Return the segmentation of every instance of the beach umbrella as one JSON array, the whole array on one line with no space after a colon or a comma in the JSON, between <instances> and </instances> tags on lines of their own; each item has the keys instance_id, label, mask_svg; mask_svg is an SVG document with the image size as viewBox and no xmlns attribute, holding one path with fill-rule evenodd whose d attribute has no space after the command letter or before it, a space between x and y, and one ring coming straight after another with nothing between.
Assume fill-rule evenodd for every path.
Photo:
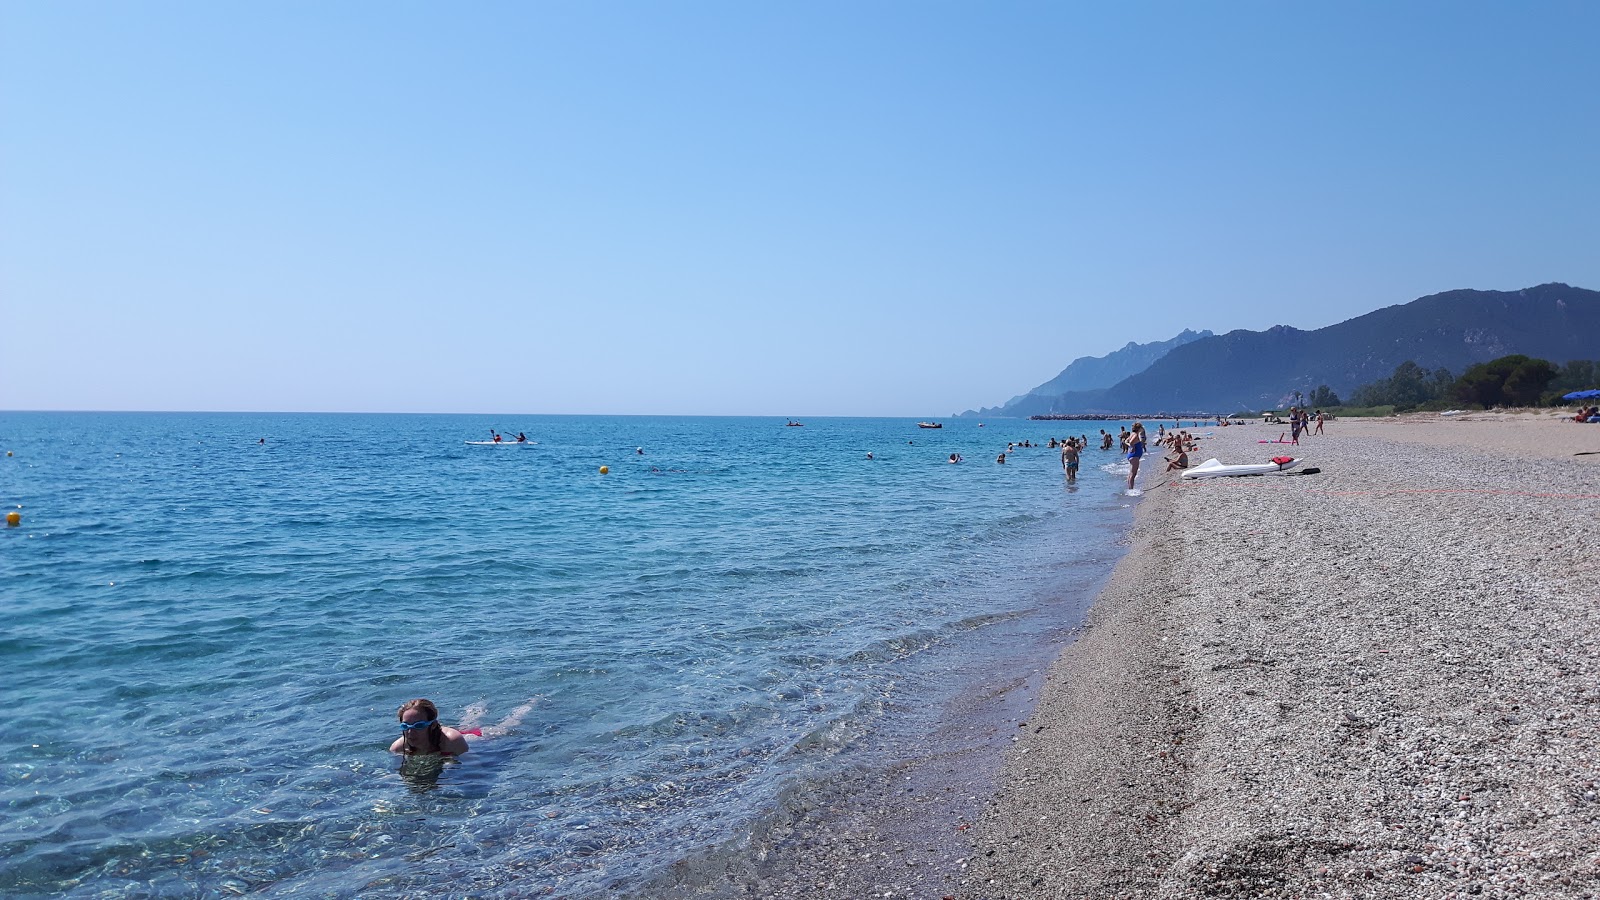
<instances>
[{"instance_id":1,"label":"beach umbrella","mask_svg":"<svg viewBox=\"0 0 1600 900\"><path fill-rule=\"evenodd\" d=\"M1563 399L1570 400L1600 398L1600 389L1589 389L1587 390L1574 391L1563 395Z\"/></svg>"}]
</instances>

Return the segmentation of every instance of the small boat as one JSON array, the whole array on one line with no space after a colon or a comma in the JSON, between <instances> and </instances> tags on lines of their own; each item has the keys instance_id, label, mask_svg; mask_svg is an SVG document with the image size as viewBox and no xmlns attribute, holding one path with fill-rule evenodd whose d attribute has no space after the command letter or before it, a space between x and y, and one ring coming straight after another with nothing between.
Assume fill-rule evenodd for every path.
<instances>
[{"instance_id":1,"label":"small boat","mask_svg":"<svg viewBox=\"0 0 1600 900\"><path fill-rule=\"evenodd\" d=\"M920 422L916 424L919 428L930 429L938 429L942 428L942 423L932 422Z\"/></svg>"},{"instance_id":2,"label":"small boat","mask_svg":"<svg viewBox=\"0 0 1600 900\"><path fill-rule=\"evenodd\" d=\"M1271 474L1286 472L1299 466L1303 460L1291 457L1279 456L1267 462L1256 464L1225 464L1214 458L1183 471L1182 478L1190 479Z\"/></svg>"},{"instance_id":3,"label":"small boat","mask_svg":"<svg viewBox=\"0 0 1600 900\"><path fill-rule=\"evenodd\" d=\"M521 441L512 440L504 441L473 441L469 440L464 442L466 445L477 446L516 447L527 447L537 445L538 442L533 440Z\"/></svg>"},{"instance_id":4,"label":"small boat","mask_svg":"<svg viewBox=\"0 0 1600 900\"><path fill-rule=\"evenodd\" d=\"M789 420L784 427L803 427L803 423L793 420Z\"/></svg>"}]
</instances>

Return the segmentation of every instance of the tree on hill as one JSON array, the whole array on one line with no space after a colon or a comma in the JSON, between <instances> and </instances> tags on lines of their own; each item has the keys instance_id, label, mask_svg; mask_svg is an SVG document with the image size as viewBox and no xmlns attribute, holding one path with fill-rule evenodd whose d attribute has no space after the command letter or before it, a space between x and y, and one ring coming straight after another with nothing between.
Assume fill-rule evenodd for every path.
<instances>
[{"instance_id":1,"label":"tree on hill","mask_svg":"<svg viewBox=\"0 0 1600 900\"><path fill-rule=\"evenodd\" d=\"M1556 378L1557 367L1548 361L1519 354L1513 354L1471 367L1456 382L1451 391L1460 402L1480 405L1486 408L1494 406L1528 406L1537 404L1547 385Z\"/></svg>"},{"instance_id":2,"label":"tree on hill","mask_svg":"<svg viewBox=\"0 0 1600 900\"><path fill-rule=\"evenodd\" d=\"M1560 404L1562 395L1574 391L1600 388L1600 361L1592 360L1571 360L1561 367L1556 376L1546 388L1546 402Z\"/></svg>"},{"instance_id":3,"label":"tree on hill","mask_svg":"<svg viewBox=\"0 0 1600 900\"><path fill-rule=\"evenodd\" d=\"M1318 409L1338 406L1342 405L1339 397L1328 385L1322 384L1313 390L1308 401L1309 405Z\"/></svg>"},{"instance_id":4,"label":"tree on hill","mask_svg":"<svg viewBox=\"0 0 1600 900\"><path fill-rule=\"evenodd\" d=\"M1413 361L1408 360L1398 365L1391 376L1358 387L1352 394L1350 402L1356 406L1394 406L1398 410L1412 409L1439 400L1447 395L1456 379L1448 369L1442 368L1429 372Z\"/></svg>"}]
</instances>

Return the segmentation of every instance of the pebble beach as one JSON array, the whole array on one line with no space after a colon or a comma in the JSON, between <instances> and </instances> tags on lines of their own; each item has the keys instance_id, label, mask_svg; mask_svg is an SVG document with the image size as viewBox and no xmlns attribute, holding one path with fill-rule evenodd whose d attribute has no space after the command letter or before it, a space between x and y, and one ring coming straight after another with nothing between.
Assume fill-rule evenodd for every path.
<instances>
[{"instance_id":1,"label":"pebble beach","mask_svg":"<svg viewBox=\"0 0 1600 900\"><path fill-rule=\"evenodd\" d=\"M1416 897L1600 897L1600 464L1600 426L1575 424L1543 411L1337 420L1296 447L1258 443L1283 429L1263 424L1211 429L1192 461L1255 462L1288 450L1316 474L1181 481L1147 469L1129 550L1095 603L1081 634L1046 673L1037 704L1017 726L991 799L971 830L971 853L949 872L949 895L965 898Z\"/></svg>"}]
</instances>

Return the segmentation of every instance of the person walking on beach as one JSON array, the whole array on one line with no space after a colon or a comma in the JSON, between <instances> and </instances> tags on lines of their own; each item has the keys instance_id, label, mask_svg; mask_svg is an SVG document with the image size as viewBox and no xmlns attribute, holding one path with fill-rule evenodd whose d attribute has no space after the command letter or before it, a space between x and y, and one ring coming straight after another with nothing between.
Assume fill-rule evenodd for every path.
<instances>
[{"instance_id":1,"label":"person walking on beach","mask_svg":"<svg viewBox=\"0 0 1600 900\"><path fill-rule=\"evenodd\" d=\"M1143 455L1145 451L1145 438L1142 425L1136 422L1134 428L1129 437L1127 457L1130 463L1130 475L1128 481L1128 490L1133 491Z\"/></svg>"},{"instance_id":2,"label":"person walking on beach","mask_svg":"<svg viewBox=\"0 0 1600 900\"><path fill-rule=\"evenodd\" d=\"M1061 444L1061 459L1064 471L1069 483L1075 483L1079 465L1080 448L1074 439L1069 439Z\"/></svg>"},{"instance_id":3,"label":"person walking on beach","mask_svg":"<svg viewBox=\"0 0 1600 900\"><path fill-rule=\"evenodd\" d=\"M1324 420L1324 415L1320 409L1317 410L1315 415L1316 423L1314 434L1320 435L1323 434Z\"/></svg>"}]
</instances>

